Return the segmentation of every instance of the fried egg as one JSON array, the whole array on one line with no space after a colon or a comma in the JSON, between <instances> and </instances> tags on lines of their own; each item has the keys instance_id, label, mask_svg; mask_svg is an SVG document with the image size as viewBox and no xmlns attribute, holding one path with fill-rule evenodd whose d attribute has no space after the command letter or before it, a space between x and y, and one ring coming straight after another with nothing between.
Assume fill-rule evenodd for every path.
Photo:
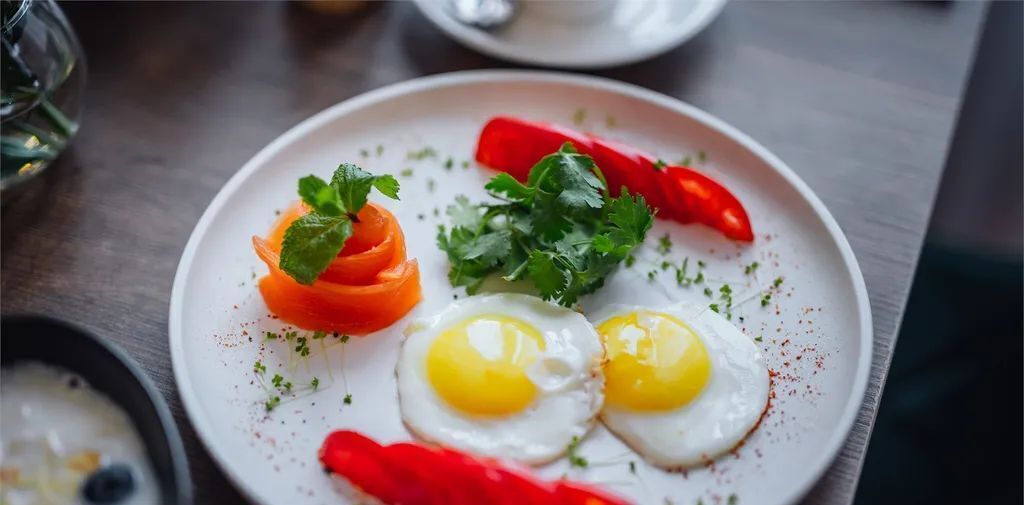
<instances>
[{"instance_id":1,"label":"fried egg","mask_svg":"<svg viewBox=\"0 0 1024 505\"><path fill-rule=\"evenodd\" d=\"M582 437L590 430L603 403L601 365L603 351L596 329L579 313L527 295L507 293L464 298L430 319L414 322L408 330L396 370L402 419L412 432L423 439L462 450L536 465L560 457L575 437Z\"/></svg>"},{"instance_id":2,"label":"fried egg","mask_svg":"<svg viewBox=\"0 0 1024 505\"><path fill-rule=\"evenodd\" d=\"M652 464L665 468L687 467L705 463L737 446L757 424L767 404L769 392L769 373L761 353L753 341L723 317L704 306L680 304L657 309L617 306L596 315L597 328L607 352L603 369L605 380L605 404L600 416L605 426Z\"/></svg>"}]
</instances>

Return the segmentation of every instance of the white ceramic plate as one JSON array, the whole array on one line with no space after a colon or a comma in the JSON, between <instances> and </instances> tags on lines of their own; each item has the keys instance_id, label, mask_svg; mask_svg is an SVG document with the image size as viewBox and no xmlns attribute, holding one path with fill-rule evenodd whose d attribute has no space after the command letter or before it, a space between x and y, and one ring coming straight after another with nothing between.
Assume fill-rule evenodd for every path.
<instances>
[{"instance_id":1,"label":"white ceramic plate","mask_svg":"<svg viewBox=\"0 0 1024 505\"><path fill-rule=\"evenodd\" d=\"M721 12L726 0L598 0L608 7L601 9L585 8L596 2L574 1L521 1L521 12L507 25L495 30L484 30L458 22L450 13L448 0L415 0L416 4L427 18L452 38L469 47L492 56L520 63L563 68L604 68L641 61L663 53L685 42L705 28ZM572 13L585 9L588 13Z\"/></svg>"},{"instance_id":2,"label":"white ceramic plate","mask_svg":"<svg viewBox=\"0 0 1024 505\"><path fill-rule=\"evenodd\" d=\"M636 145L670 161L703 149L708 160L696 164L731 187L750 213L758 240L751 246L739 246L702 227L658 220L636 266L618 271L601 291L583 302L589 311L614 302L659 305L671 300L709 301L699 288L678 288L670 274L649 282L646 272L661 259L653 249L658 237L668 233L674 241L672 259L705 260L711 288L730 280L738 303L733 319L753 338L759 336L768 365L779 372L773 384L776 397L763 423L736 453L720 459L713 467L691 470L684 476L650 468L600 425L583 442L580 453L592 462L589 470L570 469L564 459L538 470L550 479L563 475L596 482L642 503L687 503L735 494L765 505L792 503L809 489L837 453L853 422L866 385L871 353L871 319L863 279L846 239L821 202L785 164L741 132L706 113L668 97L626 84L591 77L535 72L481 71L433 76L393 85L347 100L301 123L264 148L226 184L200 219L186 247L175 278L169 316L170 346L179 393L201 439L232 481L254 502L265 504L343 504L316 462L316 451L324 436L333 429L354 428L385 442L411 439L399 416L394 369L403 330L411 318L437 313L458 293L446 281L447 261L434 244L437 223L445 222L443 208L458 194L483 199L482 185L493 173L470 162L479 128L491 115L509 114L572 125ZM313 172L325 177L342 161L354 161L377 173L414 169L412 177L402 177L401 202L382 202L396 213L406 233L410 256L419 259L425 299L409 316L388 329L314 356L308 371L300 366L293 378L297 384L316 375L321 381L320 392L284 402L268 416L263 409L266 393L254 382L253 365L258 358L274 373L289 354L284 346L260 344L262 333L282 326L268 315L254 281L266 271L250 247L250 236L265 233L279 210L295 200L296 179ZM767 308L759 304L758 288L784 276L782 291ZM406 153L430 146L440 157L411 161ZM744 275L742 267L756 260L761 265L754 276ZM628 461L637 461L637 476L628 472ZM345 393L354 395L351 406L341 402ZM454 158L451 171L443 167L446 157Z\"/></svg>"}]
</instances>

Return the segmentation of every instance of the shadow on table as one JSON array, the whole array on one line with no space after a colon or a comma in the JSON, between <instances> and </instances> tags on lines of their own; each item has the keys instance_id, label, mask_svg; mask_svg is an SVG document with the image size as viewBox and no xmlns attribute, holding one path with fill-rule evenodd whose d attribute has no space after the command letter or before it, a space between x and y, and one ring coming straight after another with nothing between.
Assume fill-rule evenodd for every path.
<instances>
[{"instance_id":1,"label":"shadow on table","mask_svg":"<svg viewBox=\"0 0 1024 505\"><path fill-rule=\"evenodd\" d=\"M1024 297L1022 257L1022 203L1024 128L1022 49L1024 42L1020 20L1024 14L1021 2L993 2L962 107L930 229L906 311L855 503L877 505L916 503L1024 504L1021 476L1024 472L1020 452L1022 444L1022 357L1024 337Z\"/></svg>"}]
</instances>

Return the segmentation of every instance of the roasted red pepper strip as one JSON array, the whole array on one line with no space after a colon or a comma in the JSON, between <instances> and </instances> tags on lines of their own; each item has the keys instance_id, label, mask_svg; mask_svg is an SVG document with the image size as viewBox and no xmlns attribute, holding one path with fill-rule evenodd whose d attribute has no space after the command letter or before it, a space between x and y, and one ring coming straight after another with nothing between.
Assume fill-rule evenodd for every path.
<instances>
[{"instance_id":1,"label":"roasted red pepper strip","mask_svg":"<svg viewBox=\"0 0 1024 505\"><path fill-rule=\"evenodd\" d=\"M387 505L471 505L481 503L497 505L630 505L626 501L587 485L561 480L549 483L495 460L478 458L455 450L410 443L399 443L383 446L356 432L341 430L328 434L319 452L319 459L327 471L348 480L355 488Z\"/></svg>"},{"instance_id":2,"label":"roasted red pepper strip","mask_svg":"<svg viewBox=\"0 0 1024 505\"><path fill-rule=\"evenodd\" d=\"M489 120L481 132L476 153L477 161L492 168L506 172L524 181L533 165L544 156L553 152L566 142L571 142L579 152L590 155L604 174L611 193L616 196L623 185L632 192L644 195L652 206L659 209L658 216L684 223L696 222L715 228L731 239L751 242L754 238L749 218L741 203L722 184L699 172L683 166L660 166L655 158L632 147L555 125L500 116Z\"/></svg>"}]
</instances>

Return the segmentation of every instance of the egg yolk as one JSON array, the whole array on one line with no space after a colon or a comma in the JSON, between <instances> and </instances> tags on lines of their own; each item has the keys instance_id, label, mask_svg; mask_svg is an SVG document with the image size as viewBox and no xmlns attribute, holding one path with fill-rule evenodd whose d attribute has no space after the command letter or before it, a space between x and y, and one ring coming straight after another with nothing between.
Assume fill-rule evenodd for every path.
<instances>
[{"instance_id":1,"label":"egg yolk","mask_svg":"<svg viewBox=\"0 0 1024 505\"><path fill-rule=\"evenodd\" d=\"M483 416L503 416L521 411L533 402L538 390L526 373L526 369L546 347L541 332L529 324L517 319L502 315L487 314L470 318L442 331L429 348L426 359L426 369L428 380L440 397L451 406L465 413Z\"/></svg>"},{"instance_id":2,"label":"egg yolk","mask_svg":"<svg viewBox=\"0 0 1024 505\"><path fill-rule=\"evenodd\" d=\"M608 404L636 411L666 411L684 406L698 396L710 377L711 365L707 350L692 328L678 319L667 314L647 311L639 311L609 319L597 328L604 342L607 359L604 366L605 382L605 397Z\"/></svg>"}]
</instances>

